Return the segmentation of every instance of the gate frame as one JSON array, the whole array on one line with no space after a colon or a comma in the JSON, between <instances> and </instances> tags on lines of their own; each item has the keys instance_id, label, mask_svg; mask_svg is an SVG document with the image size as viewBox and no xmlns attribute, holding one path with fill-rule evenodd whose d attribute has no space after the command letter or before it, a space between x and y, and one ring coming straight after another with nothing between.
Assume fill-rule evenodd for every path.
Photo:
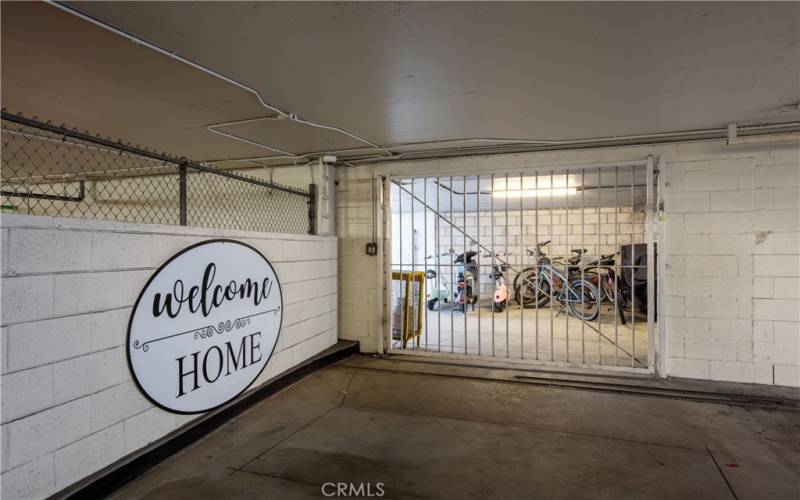
<instances>
[{"instance_id":1,"label":"gate frame","mask_svg":"<svg viewBox=\"0 0 800 500\"><path fill-rule=\"evenodd\" d=\"M392 242L391 187L394 181L424 179L443 176L444 172L430 171L423 173L406 174L392 173L390 168L384 174L372 173L371 182L379 184L380 200L374 200L374 208L378 219L382 221L378 265L378 289L383 291L380 305L381 331L379 345L380 354L389 355L399 354L446 360L462 360L476 365L495 366L525 370L555 368L602 371L641 375L646 374L663 377L665 334L662 321L658 323L659 334L657 350L656 341L655 308L647 307L647 366L643 368L558 361L539 360L528 358L513 359L490 356L428 351L419 351L392 347L391 314L391 279L392 275L391 260ZM661 165L660 159L651 154L644 159L573 164L569 163L528 166L515 169L500 168L448 171L446 175L460 177L504 173L519 170L525 174L548 169L568 169L572 170L601 169L616 167L645 167L646 171L644 236L645 240L648 266L647 304L655 304L657 295L662 296L663 272L659 272L660 277L658 291L655 284L656 268L654 261L654 242L662 248L662 229L655 235L655 220L660 192L658 186L661 180L656 164Z\"/></svg>"}]
</instances>

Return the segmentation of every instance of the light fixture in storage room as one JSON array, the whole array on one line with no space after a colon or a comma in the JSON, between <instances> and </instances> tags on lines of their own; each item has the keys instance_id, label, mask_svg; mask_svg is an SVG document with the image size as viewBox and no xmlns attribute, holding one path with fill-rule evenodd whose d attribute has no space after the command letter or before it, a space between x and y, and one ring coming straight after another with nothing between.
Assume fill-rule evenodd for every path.
<instances>
[{"instance_id":1,"label":"light fixture in storage room","mask_svg":"<svg viewBox=\"0 0 800 500\"><path fill-rule=\"evenodd\" d=\"M553 176L545 175L535 177L523 177L521 180L519 177L495 178L493 183L492 196L496 198L516 198L539 197L559 197L573 195L577 194L577 186L575 186L573 176L569 179L564 175L557 175Z\"/></svg>"}]
</instances>

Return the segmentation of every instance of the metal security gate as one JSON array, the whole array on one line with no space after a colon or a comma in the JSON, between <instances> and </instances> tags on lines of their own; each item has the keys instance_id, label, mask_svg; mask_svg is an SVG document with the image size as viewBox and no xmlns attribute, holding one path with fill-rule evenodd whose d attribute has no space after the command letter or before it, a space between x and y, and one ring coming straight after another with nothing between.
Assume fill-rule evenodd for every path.
<instances>
[{"instance_id":1,"label":"metal security gate","mask_svg":"<svg viewBox=\"0 0 800 500\"><path fill-rule=\"evenodd\" d=\"M654 239L655 173L652 157L643 160L599 165L527 169L497 173L391 178L387 184L388 209L385 213L388 239L386 272L389 327L386 332L389 351L486 360L541 363L564 366L654 370L656 310L655 275L657 250ZM424 301L405 303L391 280L410 275L423 276ZM402 313L415 321L410 339L391 334L402 326ZM421 315L407 313L411 307L421 308Z\"/></svg>"}]
</instances>

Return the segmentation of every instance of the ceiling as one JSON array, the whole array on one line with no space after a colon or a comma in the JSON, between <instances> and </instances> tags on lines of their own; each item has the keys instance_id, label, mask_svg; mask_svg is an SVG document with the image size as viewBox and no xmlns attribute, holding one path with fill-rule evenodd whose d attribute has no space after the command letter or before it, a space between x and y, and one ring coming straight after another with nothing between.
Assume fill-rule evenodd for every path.
<instances>
[{"instance_id":1,"label":"ceiling","mask_svg":"<svg viewBox=\"0 0 800 500\"><path fill-rule=\"evenodd\" d=\"M123 2L69 2L73 8L249 86L278 109L317 123L337 126L380 146L461 139L568 140L722 127L731 122L782 122L800 119L800 3L571 3L509 3ZM282 119L260 105L254 94L47 4L2 2L2 106L11 111L37 115L197 160L212 160L274 156L293 162L278 150L295 154L344 150L340 155L384 154L351 136ZM271 119L213 127L224 136L207 129L207 125L262 117ZM401 147L395 151L439 148L441 143ZM490 144L483 140L457 144Z\"/></svg>"}]
</instances>

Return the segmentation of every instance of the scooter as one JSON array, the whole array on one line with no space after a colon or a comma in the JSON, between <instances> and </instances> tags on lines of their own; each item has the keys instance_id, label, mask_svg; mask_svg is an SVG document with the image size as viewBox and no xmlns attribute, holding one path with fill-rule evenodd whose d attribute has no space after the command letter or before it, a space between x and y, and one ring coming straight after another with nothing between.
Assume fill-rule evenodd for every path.
<instances>
[{"instance_id":1,"label":"scooter","mask_svg":"<svg viewBox=\"0 0 800 500\"><path fill-rule=\"evenodd\" d=\"M509 267L507 263L506 263L492 265L492 272L489 276L495 281L495 288L492 307L493 312L503 312L506 308L510 299L506 276ZM496 257L512 254L510 253L495 253ZM491 257L492 255L487 253L483 257Z\"/></svg>"},{"instance_id":2,"label":"scooter","mask_svg":"<svg viewBox=\"0 0 800 500\"><path fill-rule=\"evenodd\" d=\"M426 271L426 279L430 286L426 295L426 303L428 310L433 311L437 310L443 304L450 304L453 294L450 284L446 278L445 273L437 273L436 268L428 268ZM451 248L450 252L446 252L441 254L435 254L424 257L427 260L431 260L438 261L442 257L451 255L454 252Z\"/></svg>"},{"instance_id":3,"label":"scooter","mask_svg":"<svg viewBox=\"0 0 800 500\"><path fill-rule=\"evenodd\" d=\"M456 265L458 279L457 284L456 304L461 312L466 312L467 305L471 305L473 310L479 296L475 293L477 283L478 265L476 259L478 252L470 250L457 256L454 262Z\"/></svg>"}]
</instances>

